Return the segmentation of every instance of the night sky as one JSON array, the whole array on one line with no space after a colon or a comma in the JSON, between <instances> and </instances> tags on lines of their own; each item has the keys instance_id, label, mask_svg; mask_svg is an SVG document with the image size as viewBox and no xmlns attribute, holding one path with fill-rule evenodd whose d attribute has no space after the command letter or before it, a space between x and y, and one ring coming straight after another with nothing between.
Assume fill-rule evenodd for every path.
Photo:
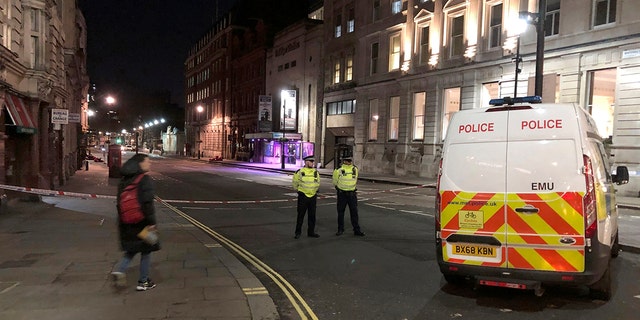
<instances>
[{"instance_id":1,"label":"night sky","mask_svg":"<svg viewBox=\"0 0 640 320\"><path fill-rule=\"evenodd\" d=\"M95 83L99 94L111 94L118 100L117 106L120 114L143 114L153 108L154 101L161 100L170 93L169 101L184 108L184 63L190 48L214 24L217 6L219 16L227 12L233 0L82 0L78 1L87 23L87 67L91 83Z\"/></svg>"}]
</instances>

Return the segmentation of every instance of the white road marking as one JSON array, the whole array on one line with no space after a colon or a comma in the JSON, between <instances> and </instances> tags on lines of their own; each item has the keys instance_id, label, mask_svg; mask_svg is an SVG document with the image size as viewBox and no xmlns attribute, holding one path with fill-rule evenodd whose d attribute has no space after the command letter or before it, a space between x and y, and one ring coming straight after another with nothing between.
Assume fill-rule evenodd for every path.
<instances>
[{"instance_id":1,"label":"white road marking","mask_svg":"<svg viewBox=\"0 0 640 320\"><path fill-rule=\"evenodd\" d=\"M203 207L181 207L181 209L199 210L207 210L211 208Z\"/></svg>"},{"instance_id":2,"label":"white road marking","mask_svg":"<svg viewBox=\"0 0 640 320\"><path fill-rule=\"evenodd\" d=\"M365 203L365 205L367 205L379 208L390 210L394 210L396 209L385 207L380 205L372 204Z\"/></svg>"},{"instance_id":3,"label":"white road marking","mask_svg":"<svg viewBox=\"0 0 640 320\"><path fill-rule=\"evenodd\" d=\"M254 182L254 180L243 178L237 178L235 179L249 182Z\"/></svg>"},{"instance_id":4,"label":"white road marking","mask_svg":"<svg viewBox=\"0 0 640 320\"><path fill-rule=\"evenodd\" d=\"M418 215L425 216L434 217L434 215L426 213L424 213L421 211L414 211L402 210L398 210L405 213L408 213Z\"/></svg>"}]
</instances>

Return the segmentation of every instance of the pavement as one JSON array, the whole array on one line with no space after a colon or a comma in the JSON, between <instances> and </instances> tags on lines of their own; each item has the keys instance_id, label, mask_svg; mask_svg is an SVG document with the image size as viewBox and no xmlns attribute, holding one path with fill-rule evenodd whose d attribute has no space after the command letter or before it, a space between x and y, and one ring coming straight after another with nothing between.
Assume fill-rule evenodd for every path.
<instances>
[{"instance_id":1,"label":"pavement","mask_svg":"<svg viewBox=\"0 0 640 320\"><path fill-rule=\"evenodd\" d=\"M127 272L127 287L123 289L113 287L109 274L121 258L116 229L115 200L109 197L87 199L55 196L43 196L37 201L26 201L16 191L6 191L9 197L2 200L0 213L0 319L94 319L279 319L276 306L262 283L243 263L206 233L194 226L174 211L160 204L156 204L162 250L152 253L151 278L159 285L151 290L140 293L135 290L139 265L137 256ZM57 191L115 196L118 179L109 179L106 164L91 162L88 170L79 170ZM640 253L640 198L618 197L619 207L636 210L623 210L630 213L620 217L620 240L624 250ZM435 180L421 177L399 177L361 172L360 180L430 188L435 188ZM281 166L226 160L209 164L241 167L278 172L292 173L299 168L292 165ZM333 168L319 168L320 175L331 176ZM209 165L207 159L189 159Z\"/></svg>"}]
</instances>

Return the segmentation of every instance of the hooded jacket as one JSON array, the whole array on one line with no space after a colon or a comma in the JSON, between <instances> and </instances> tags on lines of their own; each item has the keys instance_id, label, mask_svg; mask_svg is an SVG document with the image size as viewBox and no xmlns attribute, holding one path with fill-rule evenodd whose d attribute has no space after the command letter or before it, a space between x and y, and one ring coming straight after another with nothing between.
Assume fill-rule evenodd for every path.
<instances>
[{"instance_id":1,"label":"hooded jacket","mask_svg":"<svg viewBox=\"0 0 640 320\"><path fill-rule=\"evenodd\" d=\"M138 185L138 200L140 203L143 214L145 218L137 224L124 224L120 219L120 210L118 205L116 205L118 213L118 226L121 246L122 250L129 252L141 252L145 253L160 250L159 243L153 245L149 245L136 236L147 226L156 224L154 201L154 192L151 177L144 175ZM121 194L125 187L132 183L139 174L145 174L142 170L138 162L129 160L122 166L120 170L122 177L118 187L117 203L119 203Z\"/></svg>"}]
</instances>

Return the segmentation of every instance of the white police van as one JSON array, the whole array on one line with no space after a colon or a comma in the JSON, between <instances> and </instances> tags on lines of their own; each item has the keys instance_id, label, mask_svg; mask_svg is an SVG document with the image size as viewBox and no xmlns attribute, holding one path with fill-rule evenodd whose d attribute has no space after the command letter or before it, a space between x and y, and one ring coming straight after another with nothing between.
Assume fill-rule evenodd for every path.
<instances>
[{"instance_id":1,"label":"white police van","mask_svg":"<svg viewBox=\"0 0 640 320\"><path fill-rule=\"evenodd\" d=\"M616 174L611 174L603 141L591 116L577 104L543 104L538 96L512 99L493 99L490 107L459 111L453 115L445 138L439 175L436 203L436 234L437 258L440 269L447 281L456 283L470 279L481 285L534 290L537 295L542 295L545 285L587 285L594 297L607 300L611 297L610 259L618 254L618 219L614 184L628 183L628 169L623 166L617 167Z\"/></svg>"}]
</instances>

